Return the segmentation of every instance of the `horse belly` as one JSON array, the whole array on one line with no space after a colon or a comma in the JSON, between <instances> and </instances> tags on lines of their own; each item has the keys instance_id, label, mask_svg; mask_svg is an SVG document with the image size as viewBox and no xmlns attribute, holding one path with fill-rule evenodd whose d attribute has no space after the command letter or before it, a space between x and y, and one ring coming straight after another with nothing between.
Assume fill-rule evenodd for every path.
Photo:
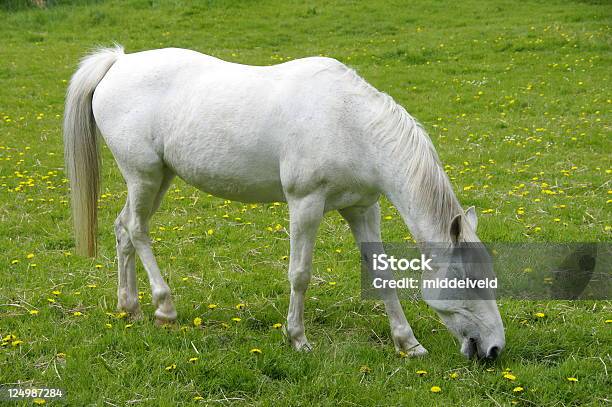
<instances>
[{"instance_id":1,"label":"horse belly","mask_svg":"<svg viewBox=\"0 0 612 407\"><path fill-rule=\"evenodd\" d=\"M279 173L278 158L270 151L262 151L260 147L257 151L246 146L230 142L226 139L224 143L215 142L215 137L203 137L193 142L182 142L166 146L164 160L181 179L203 191L222 198L245 202L272 202L285 200Z\"/></svg>"}]
</instances>

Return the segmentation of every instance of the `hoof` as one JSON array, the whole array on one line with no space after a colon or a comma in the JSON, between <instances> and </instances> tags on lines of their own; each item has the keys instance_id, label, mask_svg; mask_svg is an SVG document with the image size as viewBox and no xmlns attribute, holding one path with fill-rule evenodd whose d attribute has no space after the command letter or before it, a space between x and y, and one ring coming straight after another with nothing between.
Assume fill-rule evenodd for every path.
<instances>
[{"instance_id":1,"label":"hoof","mask_svg":"<svg viewBox=\"0 0 612 407\"><path fill-rule=\"evenodd\" d=\"M171 310L170 312L164 312L159 309L155 311L155 322L157 326L169 325L173 324L176 320L177 319L177 315L175 310Z\"/></svg>"},{"instance_id":2,"label":"hoof","mask_svg":"<svg viewBox=\"0 0 612 407\"><path fill-rule=\"evenodd\" d=\"M417 345L405 350L398 350L398 353L403 357L415 358L419 357L423 357L428 354L428 351L421 345L419 344Z\"/></svg>"},{"instance_id":3,"label":"hoof","mask_svg":"<svg viewBox=\"0 0 612 407\"><path fill-rule=\"evenodd\" d=\"M292 346L296 351L301 352L307 352L305 353L311 352L313 348L312 347L305 337L301 340L298 340L292 341Z\"/></svg>"},{"instance_id":4,"label":"hoof","mask_svg":"<svg viewBox=\"0 0 612 407\"><path fill-rule=\"evenodd\" d=\"M303 333L303 329L301 332L294 335L291 335L288 329L285 326L284 332L287 336L294 350L302 352L308 352L312 351L312 347L308 341Z\"/></svg>"},{"instance_id":5,"label":"hoof","mask_svg":"<svg viewBox=\"0 0 612 407\"><path fill-rule=\"evenodd\" d=\"M137 303L134 305L128 306L124 304L120 303L117 306L117 311L120 312L125 312L128 316L130 320L132 320L136 321L142 319L142 313L139 304Z\"/></svg>"}]
</instances>

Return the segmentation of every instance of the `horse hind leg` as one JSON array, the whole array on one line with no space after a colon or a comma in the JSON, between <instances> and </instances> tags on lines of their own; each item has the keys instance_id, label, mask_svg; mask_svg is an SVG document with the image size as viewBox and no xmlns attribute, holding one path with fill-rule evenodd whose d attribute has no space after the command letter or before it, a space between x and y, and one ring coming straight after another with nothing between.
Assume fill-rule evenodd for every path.
<instances>
[{"instance_id":1,"label":"horse hind leg","mask_svg":"<svg viewBox=\"0 0 612 407\"><path fill-rule=\"evenodd\" d=\"M115 222L116 245L118 264L118 284L117 295L118 301L117 306L118 310L126 312L136 319L141 316L138 298L138 292L135 268L135 250L130 238L127 230L124 225L126 222L129 210L129 202L128 200Z\"/></svg>"},{"instance_id":2,"label":"horse hind leg","mask_svg":"<svg viewBox=\"0 0 612 407\"><path fill-rule=\"evenodd\" d=\"M137 280L135 268L135 250L126 227L129 217L129 198L115 222L116 247L117 251L118 267L118 285L117 296L118 300L117 309L128 313L134 319L139 319L141 315L138 296ZM168 171L164 176L160 190L158 191L150 216L157 210L175 175Z\"/></svg>"},{"instance_id":3,"label":"horse hind leg","mask_svg":"<svg viewBox=\"0 0 612 407\"><path fill-rule=\"evenodd\" d=\"M147 272L152 292L152 302L156 308L155 315L157 323L166 323L173 322L177 316L170 289L162 276L153 252L149 234L149 223L150 219L158 207L173 178L173 174L163 168L159 168L156 172L147 171L145 175L140 175L136 177L126 177L128 188L128 202L124 218L121 222L127 232L132 245ZM135 281L135 272L133 276Z\"/></svg>"}]
</instances>

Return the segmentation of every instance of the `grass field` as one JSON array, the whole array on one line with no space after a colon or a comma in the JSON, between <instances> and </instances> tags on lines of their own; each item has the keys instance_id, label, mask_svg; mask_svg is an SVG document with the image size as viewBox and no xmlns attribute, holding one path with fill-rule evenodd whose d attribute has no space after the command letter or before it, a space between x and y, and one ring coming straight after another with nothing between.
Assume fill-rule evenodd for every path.
<instances>
[{"instance_id":1,"label":"grass field","mask_svg":"<svg viewBox=\"0 0 612 407\"><path fill-rule=\"evenodd\" d=\"M75 257L62 155L61 121L65 88L79 58L94 45L120 42L130 52L167 46L186 47L239 63L268 65L309 55L329 55L353 67L373 85L392 96L427 127L464 206L476 205L479 215L479 237L484 241L611 241L611 39L612 6L606 2L575 1L527 2L431 1L408 5L394 1L347 2L203 1L118 0L84 5L57 4L45 9L13 7L15 2L0 2L0 333L0 384L21 383L64 388L68 397L58 405L190 405L195 403L277 405L599 405L610 403L611 302L549 302L499 301L506 329L507 348L500 360L488 364L465 360L434 312L421 303L403 304L418 339L431 352L425 359L401 359L394 352L382 303L360 300L359 257L349 230L338 214L328 214L322 225L315 255L314 275L306 307L306 329L315 350L309 354L293 352L276 324L284 323L289 291L286 275L288 249L288 216L285 204L247 205L208 196L177 179L151 226L157 258L175 297L180 320L173 328L154 327L146 275L138 268L144 318L134 323L116 312L116 259L112 224L125 199L125 186L108 150L104 151L98 258ZM394 208L383 201L383 235L386 241L400 241L410 236Z\"/></svg>"}]
</instances>

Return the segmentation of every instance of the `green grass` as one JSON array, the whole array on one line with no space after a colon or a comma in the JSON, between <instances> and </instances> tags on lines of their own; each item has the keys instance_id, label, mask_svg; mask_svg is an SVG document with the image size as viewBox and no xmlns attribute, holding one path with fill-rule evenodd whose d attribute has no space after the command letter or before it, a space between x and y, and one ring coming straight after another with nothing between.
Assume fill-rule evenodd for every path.
<instances>
[{"instance_id":1,"label":"green grass","mask_svg":"<svg viewBox=\"0 0 612 407\"><path fill-rule=\"evenodd\" d=\"M430 355L417 361L396 357L381 303L359 299L359 257L347 227L336 213L326 217L320 230L306 312L307 335L315 347L313 354L294 353L274 324L283 322L288 304L286 205L245 205L210 197L177 180L151 225L157 258L174 293L180 320L174 328L154 327L145 271L138 269L145 319L134 323L115 316L116 265L112 224L125 198L125 186L107 148L104 157L98 257L92 260L74 256L62 154L61 119L66 84L79 58L94 45L120 42L129 52L167 46L185 47L244 64L272 64L299 57L324 54L350 65L377 88L390 94L426 125L464 206L476 205L480 216L479 235L483 241L611 241L610 81L612 7L605 2L476 2L433 1L410 5L387 1L351 2L209 1L205 2L129 0L70 5L67 1L44 10L24 7L22 2L7 2L0 12L0 300L0 335L13 334L24 343L0 347L0 383L20 382L65 388L69 405L189 405L198 395L211 404L340 405L597 405L609 402L612 339L610 302L545 302L499 301L507 332L507 348L500 360L490 365L462 359L455 341L424 303L404 303L409 321ZM409 236L395 209L383 201L383 238L392 242ZM512 369L515 381L502 378L504 369ZM195 317L203 318L203 328L192 326ZM429 392L434 384L443 390L437 394ZM252 348L262 349L262 355L250 354ZM429 373L421 378L415 372L422 369Z\"/></svg>"}]
</instances>

